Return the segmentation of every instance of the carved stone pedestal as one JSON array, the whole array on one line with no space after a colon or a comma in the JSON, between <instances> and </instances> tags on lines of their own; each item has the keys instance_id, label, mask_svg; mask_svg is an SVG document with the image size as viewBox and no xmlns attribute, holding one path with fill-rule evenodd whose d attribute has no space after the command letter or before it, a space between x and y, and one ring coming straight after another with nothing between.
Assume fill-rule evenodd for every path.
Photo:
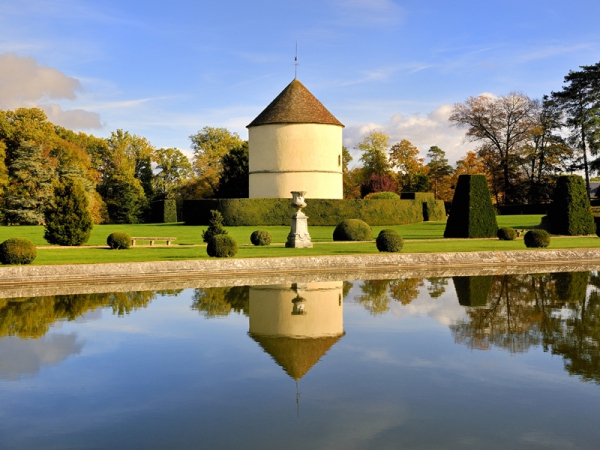
<instances>
[{"instance_id":1,"label":"carved stone pedestal","mask_svg":"<svg viewBox=\"0 0 600 450\"><path fill-rule=\"evenodd\" d=\"M302 191L292 191L293 199L292 204L297 210L291 218L291 230L288 236L285 246L288 248L311 248L313 247L310 236L308 232L307 217L301 210L306 204L303 198L306 192Z\"/></svg>"}]
</instances>

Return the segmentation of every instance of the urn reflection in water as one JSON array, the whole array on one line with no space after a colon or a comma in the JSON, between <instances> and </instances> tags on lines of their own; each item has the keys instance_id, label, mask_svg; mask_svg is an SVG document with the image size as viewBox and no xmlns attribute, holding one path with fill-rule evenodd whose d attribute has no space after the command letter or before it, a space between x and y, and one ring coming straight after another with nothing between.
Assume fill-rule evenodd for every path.
<instances>
[{"instance_id":1,"label":"urn reflection in water","mask_svg":"<svg viewBox=\"0 0 600 450\"><path fill-rule=\"evenodd\" d=\"M288 236L285 246L288 248L312 248L312 244L310 236L308 232L307 216L300 210L307 205L304 200L305 191L292 191L291 193L293 197L292 202L292 206L297 209L291 218L291 230Z\"/></svg>"}]
</instances>

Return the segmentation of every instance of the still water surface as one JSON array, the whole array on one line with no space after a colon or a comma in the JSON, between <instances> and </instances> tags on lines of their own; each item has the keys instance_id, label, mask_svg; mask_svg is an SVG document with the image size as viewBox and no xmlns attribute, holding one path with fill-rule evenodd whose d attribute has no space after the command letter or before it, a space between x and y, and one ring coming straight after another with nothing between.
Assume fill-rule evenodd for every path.
<instances>
[{"instance_id":1,"label":"still water surface","mask_svg":"<svg viewBox=\"0 0 600 450\"><path fill-rule=\"evenodd\" d=\"M597 272L551 274L299 283L238 287L77 295L0 300L0 448L128 448L258 448L263 449L352 448L597 448L600 438L600 277Z\"/></svg>"}]
</instances>

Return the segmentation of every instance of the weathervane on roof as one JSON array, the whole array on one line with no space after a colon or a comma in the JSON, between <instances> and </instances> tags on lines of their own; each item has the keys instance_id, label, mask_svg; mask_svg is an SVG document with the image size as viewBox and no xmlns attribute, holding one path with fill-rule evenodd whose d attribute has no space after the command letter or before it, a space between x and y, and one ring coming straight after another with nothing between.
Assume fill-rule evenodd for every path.
<instances>
[{"instance_id":1,"label":"weathervane on roof","mask_svg":"<svg viewBox=\"0 0 600 450\"><path fill-rule=\"evenodd\" d=\"M295 79L297 79L297 69L299 65L298 60L298 46L296 41L295 64L294 62L295 68Z\"/></svg>"}]
</instances>

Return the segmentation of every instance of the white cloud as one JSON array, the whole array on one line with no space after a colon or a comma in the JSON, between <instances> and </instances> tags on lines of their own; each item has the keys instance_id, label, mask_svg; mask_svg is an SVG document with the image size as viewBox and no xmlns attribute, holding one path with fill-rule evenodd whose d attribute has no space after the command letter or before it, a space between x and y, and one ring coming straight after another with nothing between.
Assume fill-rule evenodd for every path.
<instances>
[{"instance_id":1,"label":"white cloud","mask_svg":"<svg viewBox=\"0 0 600 450\"><path fill-rule=\"evenodd\" d=\"M83 347L83 343L78 341L76 333L64 334L47 335L39 339L33 340L22 339L17 337L4 337L0 342L0 378L8 380L17 380L26 375L33 375L38 373L43 366L50 366L59 364L70 356L75 355L80 353Z\"/></svg>"},{"instance_id":2,"label":"white cloud","mask_svg":"<svg viewBox=\"0 0 600 450\"><path fill-rule=\"evenodd\" d=\"M453 105L445 104L425 115L415 114L406 115L401 113L394 114L387 124L368 123L350 126L344 129L344 145L350 149L355 159L352 163L357 163L360 156L358 150L352 150L369 132L374 130L381 131L389 135L392 144L404 139L408 140L420 149L423 158L430 147L436 145L446 152L446 156L452 164L463 157L468 150L473 149L473 145L464 141L465 131L454 127L448 120Z\"/></svg>"},{"instance_id":3,"label":"white cloud","mask_svg":"<svg viewBox=\"0 0 600 450\"><path fill-rule=\"evenodd\" d=\"M27 57L21 57L10 53L6 54L0 54L0 109L14 109L20 107L37 107L45 111L51 122L70 128L78 129L101 128L100 117L97 113L86 111L81 109L63 110L61 106L55 103L45 103L49 100L76 100L76 92L82 90L82 86L78 80L68 76L56 69L39 65L35 59Z\"/></svg>"}]
</instances>

